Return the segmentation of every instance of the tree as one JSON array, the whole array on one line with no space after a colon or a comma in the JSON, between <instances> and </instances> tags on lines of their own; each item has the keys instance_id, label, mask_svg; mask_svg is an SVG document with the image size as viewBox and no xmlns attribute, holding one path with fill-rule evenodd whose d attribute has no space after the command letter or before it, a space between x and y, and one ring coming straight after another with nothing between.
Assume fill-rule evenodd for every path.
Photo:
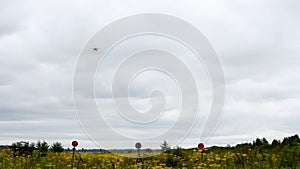
<instances>
[{"instance_id":1,"label":"tree","mask_svg":"<svg viewBox=\"0 0 300 169\"><path fill-rule=\"evenodd\" d=\"M13 152L13 156L28 156L32 155L33 152L35 148L34 145L34 143L29 144L29 142L19 141L21 142L16 142L11 145L11 148Z\"/></svg>"},{"instance_id":2,"label":"tree","mask_svg":"<svg viewBox=\"0 0 300 169\"><path fill-rule=\"evenodd\" d=\"M283 145L288 146L294 146L298 144L299 142L300 144L300 140L298 135L296 133L296 135L288 137L285 137L282 142Z\"/></svg>"},{"instance_id":3,"label":"tree","mask_svg":"<svg viewBox=\"0 0 300 169\"><path fill-rule=\"evenodd\" d=\"M253 146L262 146L263 145L263 141L261 139L257 138L254 142L253 140Z\"/></svg>"},{"instance_id":4,"label":"tree","mask_svg":"<svg viewBox=\"0 0 300 169\"><path fill-rule=\"evenodd\" d=\"M267 142L266 138L263 138L262 141L264 145L269 145L268 140Z\"/></svg>"},{"instance_id":5,"label":"tree","mask_svg":"<svg viewBox=\"0 0 300 169\"><path fill-rule=\"evenodd\" d=\"M56 152L63 152L64 150L62 144L63 143L58 142L54 142L56 143L53 143L50 149L51 151Z\"/></svg>"},{"instance_id":6,"label":"tree","mask_svg":"<svg viewBox=\"0 0 300 169\"><path fill-rule=\"evenodd\" d=\"M280 145L280 141L279 141L275 139L272 141L272 146L275 147Z\"/></svg>"},{"instance_id":7,"label":"tree","mask_svg":"<svg viewBox=\"0 0 300 169\"><path fill-rule=\"evenodd\" d=\"M38 151L39 151L42 156L46 156L47 153L49 149L49 146L47 142L46 141L40 142L42 141L38 141L36 144L36 147Z\"/></svg>"},{"instance_id":8,"label":"tree","mask_svg":"<svg viewBox=\"0 0 300 169\"><path fill-rule=\"evenodd\" d=\"M162 151L164 152L170 150L170 146L168 145L167 141L164 141L160 146Z\"/></svg>"}]
</instances>

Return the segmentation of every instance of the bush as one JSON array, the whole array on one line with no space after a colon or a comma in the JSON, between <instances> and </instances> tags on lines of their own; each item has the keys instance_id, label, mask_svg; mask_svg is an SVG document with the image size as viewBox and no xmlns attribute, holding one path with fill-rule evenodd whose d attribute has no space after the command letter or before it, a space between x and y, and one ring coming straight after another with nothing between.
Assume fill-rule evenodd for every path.
<instances>
[{"instance_id":1,"label":"bush","mask_svg":"<svg viewBox=\"0 0 300 169\"><path fill-rule=\"evenodd\" d=\"M11 145L11 148L13 152L13 155L14 157L19 156L28 156L32 155L33 152L35 148L34 143L29 144L29 142L21 141L20 142L16 142Z\"/></svg>"},{"instance_id":2,"label":"bush","mask_svg":"<svg viewBox=\"0 0 300 169\"><path fill-rule=\"evenodd\" d=\"M62 146L62 143L58 142L54 142L56 143L53 143L50 149L51 151L56 152L63 152L64 150Z\"/></svg>"},{"instance_id":3,"label":"bush","mask_svg":"<svg viewBox=\"0 0 300 169\"><path fill-rule=\"evenodd\" d=\"M43 141L44 142L38 141L36 145L37 150L39 151L42 156L46 156L47 153L49 149L49 146L47 142Z\"/></svg>"}]
</instances>

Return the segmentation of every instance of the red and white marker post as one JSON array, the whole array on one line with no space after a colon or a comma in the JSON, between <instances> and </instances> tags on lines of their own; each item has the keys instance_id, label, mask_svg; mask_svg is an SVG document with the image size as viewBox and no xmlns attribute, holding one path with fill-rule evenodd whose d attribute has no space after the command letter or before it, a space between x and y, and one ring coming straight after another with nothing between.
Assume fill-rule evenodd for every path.
<instances>
[{"instance_id":1,"label":"red and white marker post","mask_svg":"<svg viewBox=\"0 0 300 169\"><path fill-rule=\"evenodd\" d=\"M203 143L199 143L198 146L199 151L200 150L204 150L204 144Z\"/></svg>"},{"instance_id":2,"label":"red and white marker post","mask_svg":"<svg viewBox=\"0 0 300 169\"><path fill-rule=\"evenodd\" d=\"M72 142L72 147L73 145L72 151L73 149L72 162L72 167L73 169L74 160L76 148L78 146L78 142L75 140L73 141Z\"/></svg>"},{"instance_id":3,"label":"red and white marker post","mask_svg":"<svg viewBox=\"0 0 300 169\"><path fill-rule=\"evenodd\" d=\"M141 148L142 146L140 142L137 142L135 145L135 146L137 149L137 156L136 163L140 163L139 162L143 163L143 161L141 157Z\"/></svg>"}]
</instances>

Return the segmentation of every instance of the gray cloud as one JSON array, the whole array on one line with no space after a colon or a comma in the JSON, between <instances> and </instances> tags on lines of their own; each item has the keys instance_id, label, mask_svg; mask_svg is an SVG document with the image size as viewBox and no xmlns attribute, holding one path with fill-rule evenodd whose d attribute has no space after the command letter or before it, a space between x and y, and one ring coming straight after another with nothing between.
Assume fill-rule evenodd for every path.
<instances>
[{"instance_id":1,"label":"gray cloud","mask_svg":"<svg viewBox=\"0 0 300 169\"><path fill-rule=\"evenodd\" d=\"M257 137L278 138L298 132L300 91L299 66L300 43L299 2L295 0L281 1L261 1L245 2L231 1L227 3L208 1L192 1L188 2L172 1L162 1L141 2L132 0L127 2L119 1L104 2L100 1L53 1L49 2L29 1L1 1L0 10L0 127L1 134L0 144L8 144L12 141L44 139L49 140L62 140L67 147L71 139L81 139L85 148L94 146L84 134L77 121L72 101L72 78L77 56L85 43L94 33L104 26L122 17L138 13L150 12L165 13L180 17L195 25L207 37L214 47L222 61L226 78L227 96L226 106L220 126L214 135L206 144L233 144L243 141L250 141ZM182 145L188 147L196 145L201 131L196 127ZM132 91L134 96L143 98L145 94L141 85ZM109 89L106 84L102 84L105 90L98 91L100 98L107 99ZM130 127L122 126L130 131ZM103 70L110 72L109 68Z\"/></svg>"}]
</instances>

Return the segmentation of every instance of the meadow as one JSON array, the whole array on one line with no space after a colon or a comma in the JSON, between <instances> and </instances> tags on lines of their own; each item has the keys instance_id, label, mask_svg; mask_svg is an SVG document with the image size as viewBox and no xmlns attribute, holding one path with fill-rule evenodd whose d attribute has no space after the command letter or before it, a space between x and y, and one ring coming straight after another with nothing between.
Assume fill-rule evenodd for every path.
<instances>
[{"instance_id":1,"label":"meadow","mask_svg":"<svg viewBox=\"0 0 300 169\"><path fill-rule=\"evenodd\" d=\"M291 137L286 138L282 141L274 141L270 144L264 139L258 139L251 143L239 144L233 147L211 147L203 150L193 149L183 149L179 147L172 149L154 156L150 156L149 152L143 151L141 155L143 158L139 160L135 158L128 158L107 152L100 153L83 153L85 152L75 153L74 160L73 159L72 152L60 152L60 153L48 151L47 154L42 154L38 150L34 150L32 154L26 155L14 156L13 151L9 149L0 150L0 168L7 169L13 168L16 169L25 169L29 168L46 169L85 169L90 168L94 169L111 168L121 168L132 169L153 168L157 169L162 168L185 168L189 169L208 168L248 168L259 169L272 168L276 169L283 168L289 168L293 169L300 168L300 141L297 135ZM130 155L134 157L137 154L133 151Z\"/></svg>"}]
</instances>

